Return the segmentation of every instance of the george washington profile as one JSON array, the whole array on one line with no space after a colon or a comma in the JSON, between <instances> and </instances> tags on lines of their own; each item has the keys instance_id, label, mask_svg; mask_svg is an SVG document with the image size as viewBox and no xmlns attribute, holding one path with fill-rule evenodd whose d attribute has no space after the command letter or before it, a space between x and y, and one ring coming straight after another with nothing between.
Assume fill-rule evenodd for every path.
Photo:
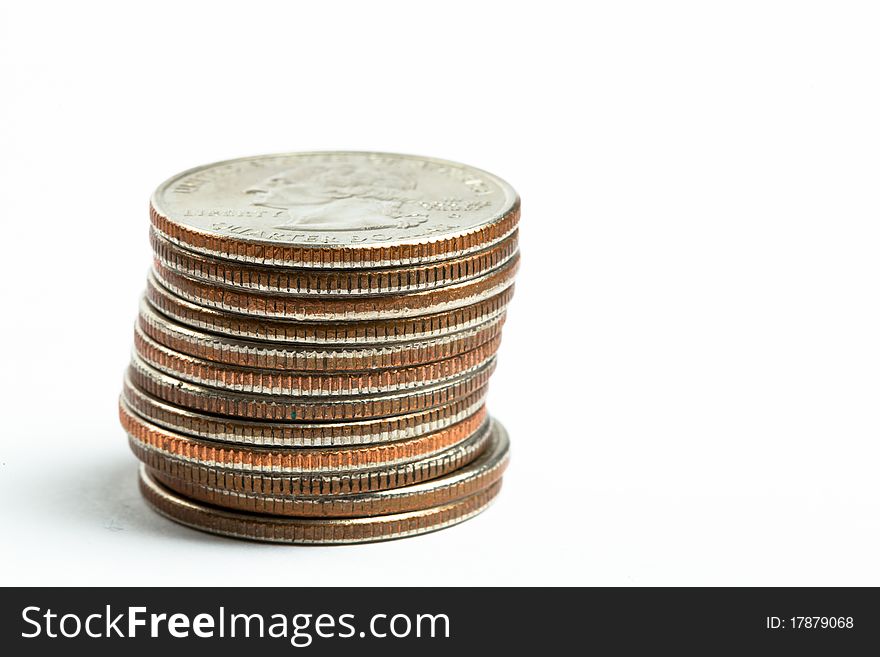
<instances>
[{"instance_id":1,"label":"george washington profile","mask_svg":"<svg viewBox=\"0 0 880 657\"><path fill-rule=\"evenodd\" d=\"M309 164L276 173L244 192L252 197L252 205L286 211L289 218L273 228L284 230L367 230L414 227L428 220L425 215L405 212L405 206L416 201L414 194L418 184L415 176L403 171L381 171L369 166Z\"/></svg>"}]
</instances>

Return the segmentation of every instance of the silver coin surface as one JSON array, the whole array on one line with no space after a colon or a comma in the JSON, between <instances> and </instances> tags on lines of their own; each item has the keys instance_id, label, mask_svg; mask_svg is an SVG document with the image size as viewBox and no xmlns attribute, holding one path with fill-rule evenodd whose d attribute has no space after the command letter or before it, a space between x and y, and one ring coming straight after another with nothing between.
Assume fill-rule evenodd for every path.
<instances>
[{"instance_id":1,"label":"silver coin surface","mask_svg":"<svg viewBox=\"0 0 880 657\"><path fill-rule=\"evenodd\" d=\"M225 161L194 168L177 175L160 185L152 199L153 209L172 222L205 234L260 244L311 246L318 248L351 246L366 247L408 244L463 235L502 219L517 204L517 194L506 182L482 170L453 162L408 155L360 152L319 152L266 155Z\"/></svg>"}]
</instances>

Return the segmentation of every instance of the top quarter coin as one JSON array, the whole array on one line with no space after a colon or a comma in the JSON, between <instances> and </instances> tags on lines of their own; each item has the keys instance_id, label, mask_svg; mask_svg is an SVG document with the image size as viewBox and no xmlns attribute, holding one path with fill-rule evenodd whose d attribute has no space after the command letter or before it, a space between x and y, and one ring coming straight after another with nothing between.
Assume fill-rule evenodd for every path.
<instances>
[{"instance_id":1,"label":"top quarter coin","mask_svg":"<svg viewBox=\"0 0 880 657\"><path fill-rule=\"evenodd\" d=\"M398 266L438 261L479 251L504 239L515 230L519 216L519 197L506 182L489 173L462 164L418 156L361 152L314 152L258 156L209 164L180 173L160 185L151 199L151 220L156 231L169 241L204 254L246 262L296 267L333 269Z\"/></svg>"}]
</instances>

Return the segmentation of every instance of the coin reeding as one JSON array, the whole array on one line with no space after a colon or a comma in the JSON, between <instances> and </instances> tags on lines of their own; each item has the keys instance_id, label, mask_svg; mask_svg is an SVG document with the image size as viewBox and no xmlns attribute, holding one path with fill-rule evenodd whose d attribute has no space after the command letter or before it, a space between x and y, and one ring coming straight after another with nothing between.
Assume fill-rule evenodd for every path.
<instances>
[{"instance_id":1,"label":"coin reeding","mask_svg":"<svg viewBox=\"0 0 880 657\"><path fill-rule=\"evenodd\" d=\"M199 305L181 297L166 289L151 271L148 277L146 294L148 301L160 312L185 325L224 335L274 342L327 345L398 344L414 340L447 336L503 314L514 292L513 284L494 297L452 310L417 317L336 324L318 322L308 323L269 318L252 318L242 314Z\"/></svg>"},{"instance_id":2,"label":"coin reeding","mask_svg":"<svg viewBox=\"0 0 880 657\"><path fill-rule=\"evenodd\" d=\"M142 467L140 481L142 495L155 511L173 521L192 528L229 537L271 542L301 544L348 544L407 537L426 533L464 522L485 510L501 489L501 480L475 494L444 506L418 511L359 519L325 519L309 518L299 519L248 514L238 512L215 510L179 497L150 478Z\"/></svg>"},{"instance_id":3,"label":"coin reeding","mask_svg":"<svg viewBox=\"0 0 880 657\"><path fill-rule=\"evenodd\" d=\"M327 268L353 268L399 266L436 261L458 257L487 248L508 236L516 229L520 215L520 201L517 196L509 212L497 221L448 238L437 238L420 243L362 247L351 246L339 247L260 244L205 233L179 224L159 213L151 202L149 208L151 223L160 234L171 242L197 252L233 260L279 266Z\"/></svg>"},{"instance_id":4,"label":"coin reeding","mask_svg":"<svg viewBox=\"0 0 880 657\"><path fill-rule=\"evenodd\" d=\"M473 494L499 480L506 469L509 458L509 444L506 433L502 433L479 457L464 467L445 476L409 486L352 495L317 496L257 494L219 488L169 476L159 471L151 471L152 475L164 485L180 494L202 502L245 512L275 515L319 517L353 517L396 513L441 505Z\"/></svg>"},{"instance_id":5,"label":"coin reeding","mask_svg":"<svg viewBox=\"0 0 880 657\"><path fill-rule=\"evenodd\" d=\"M501 472L484 473L465 484L446 491L439 491L406 497L394 497L358 500L351 499L339 500L329 497L324 498L297 496L284 497L263 496L207 487L189 481L177 479L148 468L152 476L163 485L176 493L202 503L239 512L273 516L329 518L333 517L342 518L366 517L419 510L452 502L485 489L501 477Z\"/></svg>"},{"instance_id":6,"label":"coin reeding","mask_svg":"<svg viewBox=\"0 0 880 657\"><path fill-rule=\"evenodd\" d=\"M470 416L483 406L485 399L485 389L479 389L467 396L436 408L404 415L370 420L333 423L299 423L259 422L212 416L177 407L147 394L135 386L127 375L123 387L123 398L141 416L164 428L206 439L242 445L273 447L319 447L370 444L415 438L447 427Z\"/></svg>"},{"instance_id":7,"label":"coin reeding","mask_svg":"<svg viewBox=\"0 0 880 657\"><path fill-rule=\"evenodd\" d=\"M249 396L244 393L226 392L192 384L176 379L150 367L133 352L129 372L134 383L145 392L174 405L211 414L270 421L332 421L376 418L420 411L440 406L484 387L495 367L494 358L483 369L438 387L401 394L362 398L308 399L272 398L268 396Z\"/></svg>"},{"instance_id":8,"label":"coin reeding","mask_svg":"<svg viewBox=\"0 0 880 657\"><path fill-rule=\"evenodd\" d=\"M429 291L371 298L358 297L350 299L333 298L324 300L266 295L247 291L210 285L166 269L154 259L153 273L168 290L185 299L200 305L253 316L302 321L385 320L388 316L409 317L437 313L473 304L496 295L512 285L519 263L519 255L497 270L467 282Z\"/></svg>"},{"instance_id":9,"label":"coin reeding","mask_svg":"<svg viewBox=\"0 0 880 657\"><path fill-rule=\"evenodd\" d=\"M485 409L443 430L412 439L357 447L343 446L308 448L288 448L246 447L181 435L152 423L139 415L120 398L119 409L120 422L129 436L143 445L169 456L212 467L274 473L329 472L357 471L400 464L432 456L463 442L480 430L488 430Z\"/></svg>"},{"instance_id":10,"label":"coin reeding","mask_svg":"<svg viewBox=\"0 0 880 657\"><path fill-rule=\"evenodd\" d=\"M312 371L336 371L401 368L438 361L465 353L482 345L499 335L506 317L502 314L477 327L431 341L422 341L375 348L355 347L333 349L316 349L313 344L298 348L293 345L250 341L207 333L165 317L146 300L142 299L138 320L139 326L150 338L169 349L197 358L230 365L260 369Z\"/></svg>"},{"instance_id":11,"label":"coin reeding","mask_svg":"<svg viewBox=\"0 0 880 657\"><path fill-rule=\"evenodd\" d=\"M271 294L325 297L329 296L398 294L430 290L471 280L499 268L515 256L518 248L516 230L497 244L464 257L401 268L381 268L337 270L250 266L196 252L171 242L151 227L150 242L155 256L164 267L179 274L211 284Z\"/></svg>"},{"instance_id":12,"label":"coin reeding","mask_svg":"<svg viewBox=\"0 0 880 657\"><path fill-rule=\"evenodd\" d=\"M325 396L371 394L409 390L440 383L454 377L476 370L494 356L500 343L500 336L470 351L452 358L407 368L362 372L344 372L329 374L253 369L216 363L182 354L156 343L136 325L134 335L135 349L140 357L151 366L172 376L197 384L246 393L297 396Z\"/></svg>"},{"instance_id":13,"label":"coin reeding","mask_svg":"<svg viewBox=\"0 0 880 657\"><path fill-rule=\"evenodd\" d=\"M489 431L478 431L466 440L440 453L417 460L370 469L333 472L263 472L237 468L223 468L166 454L160 450L144 444L129 436L129 448L142 463L171 477L227 490L260 494L320 496L329 495L351 495L412 485L450 474L479 458L488 446L491 436Z\"/></svg>"}]
</instances>

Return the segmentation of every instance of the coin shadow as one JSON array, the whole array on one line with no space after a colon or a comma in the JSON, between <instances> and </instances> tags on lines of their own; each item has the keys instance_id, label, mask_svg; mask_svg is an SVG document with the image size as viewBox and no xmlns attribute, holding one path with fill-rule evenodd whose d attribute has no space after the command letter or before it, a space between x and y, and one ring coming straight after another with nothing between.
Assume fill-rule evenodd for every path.
<instances>
[{"instance_id":1,"label":"coin shadow","mask_svg":"<svg viewBox=\"0 0 880 657\"><path fill-rule=\"evenodd\" d=\"M66 482L66 502L59 505L63 511L68 522L93 529L97 526L108 532L120 533L126 532L128 537L161 538L201 544L226 544L233 545L238 549L264 550L268 548L281 548L287 550L319 551L323 549L339 549L347 546L341 545L308 545L282 544L228 537L200 531L177 523L152 510L140 493L138 482L138 465L129 458L109 461L86 477L73 472L70 481ZM387 543L387 539L377 539L366 544ZM393 543L403 539L395 538ZM425 532L431 534L438 530ZM101 476L95 476L100 470Z\"/></svg>"},{"instance_id":2,"label":"coin shadow","mask_svg":"<svg viewBox=\"0 0 880 657\"><path fill-rule=\"evenodd\" d=\"M120 533L148 538L159 536L168 539L202 543L232 542L232 539L200 532L178 524L161 516L150 508L141 496L138 486L138 465L129 458L106 462L87 473L71 472L70 479L62 489L67 492L59 505L65 515L65 521L93 531L97 527L107 532Z\"/></svg>"}]
</instances>

